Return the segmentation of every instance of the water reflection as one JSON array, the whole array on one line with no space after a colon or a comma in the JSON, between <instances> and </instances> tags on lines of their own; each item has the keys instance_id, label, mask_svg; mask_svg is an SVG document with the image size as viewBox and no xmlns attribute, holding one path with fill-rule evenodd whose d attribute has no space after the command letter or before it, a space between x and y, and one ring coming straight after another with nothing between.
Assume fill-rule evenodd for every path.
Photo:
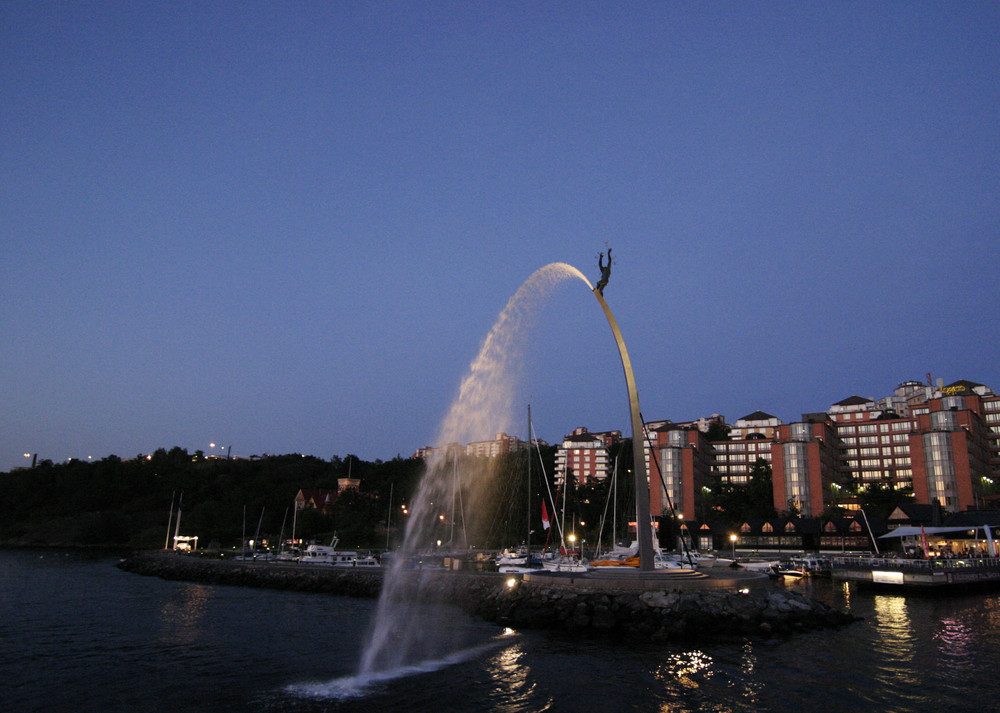
<instances>
[{"instance_id":1,"label":"water reflection","mask_svg":"<svg viewBox=\"0 0 1000 713\"><path fill-rule=\"evenodd\" d=\"M907 600L901 595L876 595L873 602L874 614L874 624L877 635L873 639L873 645L876 655L876 680L887 687L896 688L907 688L917 686L919 682L911 665L912 658L918 652Z\"/></svg>"},{"instance_id":2,"label":"water reflection","mask_svg":"<svg viewBox=\"0 0 1000 713\"><path fill-rule=\"evenodd\" d=\"M160 638L161 643L171 646L188 646L198 641L202 634L200 627L212 595L211 588L197 584L187 584L178 587L175 595L165 602L160 611L161 622L163 629Z\"/></svg>"},{"instance_id":3,"label":"water reflection","mask_svg":"<svg viewBox=\"0 0 1000 713\"><path fill-rule=\"evenodd\" d=\"M744 645L740 659L740 671L742 675L740 682L741 686L741 696L748 704L757 704L763 688L763 683L757 675L757 655L751 642L747 641Z\"/></svg>"},{"instance_id":4,"label":"water reflection","mask_svg":"<svg viewBox=\"0 0 1000 713\"><path fill-rule=\"evenodd\" d=\"M686 687L697 688L700 684L700 678L710 678L712 674L712 658L700 650L694 650L670 654L664 662L654 671L654 677L660 682L677 682Z\"/></svg>"},{"instance_id":5,"label":"water reflection","mask_svg":"<svg viewBox=\"0 0 1000 713\"><path fill-rule=\"evenodd\" d=\"M947 617L941 620L941 629L933 634L933 638L939 645L939 652L945 656L965 655L974 642L975 634L972 629L959 619Z\"/></svg>"},{"instance_id":6,"label":"water reflection","mask_svg":"<svg viewBox=\"0 0 1000 713\"><path fill-rule=\"evenodd\" d=\"M492 682L492 696L498 704L498 709L510 713L521 711L547 710L553 703L551 698L546 702L532 700L537 688L532 679L532 668L527 658L527 653L521 640L515 639L489 659L486 663L486 671ZM506 629L503 636L516 636L512 630Z\"/></svg>"}]
</instances>

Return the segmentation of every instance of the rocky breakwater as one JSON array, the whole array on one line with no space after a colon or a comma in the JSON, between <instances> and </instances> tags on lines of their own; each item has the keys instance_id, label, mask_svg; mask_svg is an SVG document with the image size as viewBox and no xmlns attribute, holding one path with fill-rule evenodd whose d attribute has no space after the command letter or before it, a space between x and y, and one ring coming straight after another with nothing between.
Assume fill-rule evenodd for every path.
<instances>
[{"instance_id":1,"label":"rocky breakwater","mask_svg":"<svg viewBox=\"0 0 1000 713\"><path fill-rule=\"evenodd\" d=\"M117 567L129 572L171 580L190 581L211 584L245 586L312 592L369 598L377 597L382 587L382 572L376 569L359 570L347 568L215 559L164 553L134 555L120 561Z\"/></svg>"},{"instance_id":2,"label":"rocky breakwater","mask_svg":"<svg viewBox=\"0 0 1000 713\"><path fill-rule=\"evenodd\" d=\"M838 627L856 621L855 617L799 594L780 590L750 592L707 590L683 591L617 591L605 589L597 591L579 587L548 586L520 582L481 598L474 612L485 619L514 628L547 628L571 631L584 631L651 641L664 641L775 635L822 628Z\"/></svg>"},{"instance_id":3,"label":"rocky breakwater","mask_svg":"<svg viewBox=\"0 0 1000 713\"><path fill-rule=\"evenodd\" d=\"M798 593L772 588L748 590L691 588L635 590L620 590L606 584L590 587L585 578L576 578L573 583L528 581L503 575L423 570L409 570L396 595L409 598L447 601L481 619L517 629L549 629L655 642L788 634L814 629L837 627L853 622L856 618ZM378 597L384 576L380 570L243 562L164 554L147 554L128 557L117 565L125 571L169 579L226 585L249 586L371 598Z\"/></svg>"}]
</instances>

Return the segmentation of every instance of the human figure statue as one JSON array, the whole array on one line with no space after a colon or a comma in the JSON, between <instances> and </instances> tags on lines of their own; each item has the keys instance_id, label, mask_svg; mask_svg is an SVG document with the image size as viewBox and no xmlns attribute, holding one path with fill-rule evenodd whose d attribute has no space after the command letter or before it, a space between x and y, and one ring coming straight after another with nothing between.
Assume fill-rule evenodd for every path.
<instances>
[{"instance_id":1,"label":"human figure statue","mask_svg":"<svg viewBox=\"0 0 1000 713\"><path fill-rule=\"evenodd\" d=\"M599 268L601 271L601 277L595 288L596 291L603 296L603 291L608 283L610 275L612 262L611 253L611 248L609 248L607 252L607 264L605 265L603 261L604 257L604 253L602 252L599 257Z\"/></svg>"}]
</instances>

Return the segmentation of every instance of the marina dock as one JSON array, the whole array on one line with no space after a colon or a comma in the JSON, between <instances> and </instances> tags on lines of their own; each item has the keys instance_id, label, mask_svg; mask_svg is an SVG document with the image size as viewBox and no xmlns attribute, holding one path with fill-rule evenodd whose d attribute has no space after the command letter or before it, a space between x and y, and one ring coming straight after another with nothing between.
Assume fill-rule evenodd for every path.
<instances>
[{"instance_id":1,"label":"marina dock","mask_svg":"<svg viewBox=\"0 0 1000 713\"><path fill-rule=\"evenodd\" d=\"M951 586L992 583L1000 583L1000 558L985 557L913 559L892 557L855 557L832 557L832 578L868 584L891 585L916 589L933 589Z\"/></svg>"}]
</instances>

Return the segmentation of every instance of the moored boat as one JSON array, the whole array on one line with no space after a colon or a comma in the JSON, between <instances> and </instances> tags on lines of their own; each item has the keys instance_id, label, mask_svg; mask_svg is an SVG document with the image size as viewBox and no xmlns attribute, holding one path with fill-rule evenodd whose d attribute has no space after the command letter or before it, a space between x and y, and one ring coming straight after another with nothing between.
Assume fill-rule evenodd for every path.
<instances>
[{"instance_id":1,"label":"moored boat","mask_svg":"<svg viewBox=\"0 0 1000 713\"><path fill-rule=\"evenodd\" d=\"M329 546L311 544L303 551L299 562L309 564L329 565L336 567L378 567L381 565L376 558L368 555L361 555L355 550L336 550L338 539L335 537Z\"/></svg>"}]
</instances>

